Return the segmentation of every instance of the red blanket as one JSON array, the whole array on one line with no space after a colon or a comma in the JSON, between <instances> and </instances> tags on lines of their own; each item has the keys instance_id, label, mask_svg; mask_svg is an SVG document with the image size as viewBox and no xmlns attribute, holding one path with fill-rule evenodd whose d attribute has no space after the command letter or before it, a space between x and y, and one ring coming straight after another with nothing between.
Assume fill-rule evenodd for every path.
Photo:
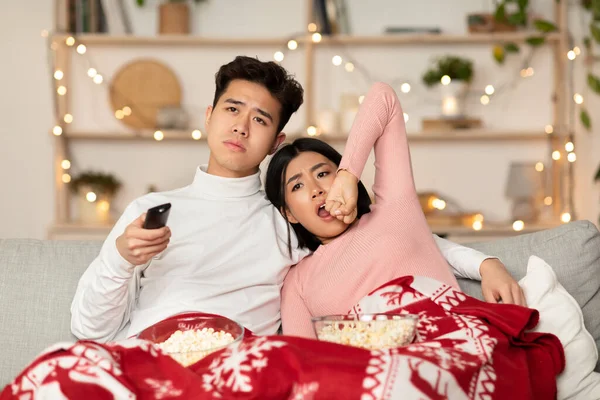
<instances>
[{"instance_id":1,"label":"red blanket","mask_svg":"<svg viewBox=\"0 0 600 400\"><path fill-rule=\"evenodd\" d=\"M559 341L554 335L526 332L537 324L538 311L516 306L484 303L430 279L403 277L390 282L366 296L351 312L399 312L419 315L418 337L414 344L387 351L370 351L318 341L284 336L261 337L249 335L239 344L209 356L189 368L182 367L150 343L136 340L104 345L88 341L57 345L45 351L2 392L0 399L113 399L362 399L554 399L556 395L555 377L564 369L564 353Z\"/></svg>"}]
</instances>

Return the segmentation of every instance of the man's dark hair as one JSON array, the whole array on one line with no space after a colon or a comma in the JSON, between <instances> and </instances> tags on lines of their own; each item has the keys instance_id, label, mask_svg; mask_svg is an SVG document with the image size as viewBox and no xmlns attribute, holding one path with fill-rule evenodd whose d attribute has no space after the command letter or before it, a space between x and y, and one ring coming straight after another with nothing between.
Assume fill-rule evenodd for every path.
<instances>
[{"instance_id":1,"label":"man's dark hair","mask_svg":"<svg viewBox=\"0 0 600 400\"><path fill-rule=\"evenodd\" d=\"M277 129L277 133L281 132L289 120L292 114L296 112L303 103L303 88L283 67L274 62L262 62L255 58L244 56L237 56L233 61L222 66L216 74L215 78L216 88L213 103L214 108L222 95L226 91L231 81L236 80L243 80L259 84L263 86L270 92L272 96L278 100L281 105L280 119Z\"/></svg>"},{"instance_id":2,"label":"man's dark hair","mask_svg":"<svg viewBox=\"0 0 600 400\"><path fill-rule=\"evenodd\" d=\"M291 254L292 250L291 237L289 229L290 224L285 211L287 206L285 193L287 168L291 161L304 152L315 152L321 154L339 167L342 157L340 153L328 144L318 139L310 138L299 138L292 143L284 146L277 151L271 160L268 166L265 182L265 189L267 198L282 214L284 218L288 223L288 250ZM319 239L300 224L296 223L291 225L297 236L299 248L307 248L313 251L317 249L321 244ZM371 199L366 189L361 181L358 181L357 219L370 212Z\"/></svg>"}]
</instances>

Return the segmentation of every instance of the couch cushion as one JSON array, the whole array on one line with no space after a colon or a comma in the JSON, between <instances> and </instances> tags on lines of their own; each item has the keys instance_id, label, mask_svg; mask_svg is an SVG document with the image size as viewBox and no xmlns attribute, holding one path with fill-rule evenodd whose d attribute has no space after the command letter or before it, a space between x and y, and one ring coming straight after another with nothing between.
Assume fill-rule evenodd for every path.
<instances>
[{"instance_id":1,"label":"couch cushion","mask_svg":"<svg viewBox=\"0 0 600 400\"><path fill-rule=\"evenodd\" d=\"M70 334L70 305L80 276L99 252L102 243L69 241L60 242L12 239L0 240L0 302L2 309L0 316L0 387L9 382L45 348L59 341L73 341L77 339Z\"/></svg>"},{"instance_id":2,"label":"couch cushion","mask_svg":"<svg viewBox=\"0 0 600 400\"><path fill-rule=\"evenodd\" d=\"M499 257L516 280L520 280L526 275L528 259L532 254L545 260L554 269L559 281L574 298L582 309L586 328L593 336L597 346L600 350L600 234L595 225L588 221L577 221L551 229L490 242L470 244L466 245L488 254ZM469 295L482 299L480 282L459 279L459 285ZM596 365L596 370L600 372L600 362Z\"/></svg>"}]
</instances>

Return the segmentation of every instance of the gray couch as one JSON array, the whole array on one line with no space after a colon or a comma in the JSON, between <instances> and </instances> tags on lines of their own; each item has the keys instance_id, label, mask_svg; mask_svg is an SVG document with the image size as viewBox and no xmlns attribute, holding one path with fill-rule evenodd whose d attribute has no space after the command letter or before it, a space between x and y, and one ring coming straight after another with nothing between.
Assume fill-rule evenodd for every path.
<instances>
[{"instance_id":1,"label":"gray couch","mask_svg":"<svg viewBox=\"0 0 600 400\"><path fill-rule=\"evenodd\" d=\"M56 342L76 340L70 332L70 303L80 276L99 251L101 242L20 240L12 239L0 240L0 302L2 309L0 316L0 389L11 380L43 349ZM586 326L600 348L600 234L594 225L586 221L577 221L550 230L489 242L469 245L488 254L499 256L516 279L524 277L529 255L536 255L547 261L554 268L561 283L575 298L582 308ZM479 282L460 280L460 286L470 295L481 298Z\"/></svg>"}]
</instances>

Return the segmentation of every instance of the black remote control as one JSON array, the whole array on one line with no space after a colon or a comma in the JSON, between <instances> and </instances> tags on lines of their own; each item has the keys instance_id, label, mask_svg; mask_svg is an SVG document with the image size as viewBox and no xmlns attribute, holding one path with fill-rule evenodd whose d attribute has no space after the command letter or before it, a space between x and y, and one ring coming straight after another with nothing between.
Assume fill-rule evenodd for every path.
<instances>
[{"instance_id":1,"label":"black remote control","mask_svg":"<svg viewBox=\"0 0 600 400\"><path fill-rule=\"evenodd\" d=\"M144 229L158 229L166 226L171 207L171 203L167 203L150 208L147 213L143 226Z\"/></svg>"}]
</instances>

